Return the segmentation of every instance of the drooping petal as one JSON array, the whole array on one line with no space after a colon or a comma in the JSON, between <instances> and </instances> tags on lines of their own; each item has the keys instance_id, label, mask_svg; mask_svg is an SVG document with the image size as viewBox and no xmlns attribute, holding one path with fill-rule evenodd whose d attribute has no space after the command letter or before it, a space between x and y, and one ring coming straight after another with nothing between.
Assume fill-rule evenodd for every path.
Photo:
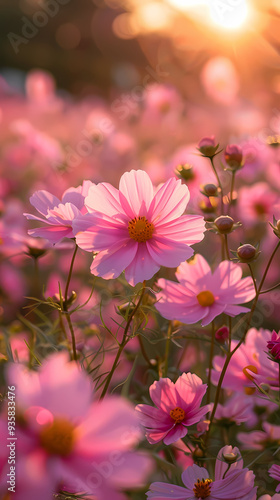
<instances>
[{"instance_id":1,"label":"drooping petal","mask_svg":"<svg viewBox=\"0 0 280 500\"><path fill-rule=\"evenodd\" d=\"M137 251L134 256L133 260L127 263L125 272L126 280L133 286L140 282L143 282L144 280L148 280L154 276L160 267L151 256L149 252L145 243L139 243L138 246ZM136 243L134 240L130 240L133 241Z\"/></svg>"},{"instance_id":2,"label":"drooping petal","mask_svg":"<svg viewBox=\"0 0 280 500\"><path fill-rule=\"evenodd\" d=\"M168 500L166 499L175 500L187 500L192 497L187 496L189 492L183 487L161 482L156 482L151 484L150 489L147 493L147 497L152 499L159 500Z\"/></svg>"},{"instance_id":3,"label":"drooping petal","mask_svg":"<svg viewBox=\"0 0 280 500\"><path fill-rule=\"evenodd\" d=\"M37 211L46 216L48 212L48 210L53 208L59 205L61 202L57 197L45 190L39 190L34 193L30 198L30 202L37 210Z\"/></svg>"},{"instance_id":4,"label":"drooping petal","mask_svg":"<svg viewBox=\"0 0 280 500\"><path fill-rule=\"evenodd\" d=\"M47 227L41 228L37 228L28 230L28 234L34 237L40 237L44 238L48 240L53 244L58 243L63 237L72 238L74 237L73 232L71 227L64 227L57 225L52 225Z\"/></svg>"},{"instance_id":5,"label":"drooping petal","mask_svg":"<svg viewBox=\"0 0 280 500\"><path fill-rule=\"evenodd\" d=\"M129 240L125 242L120 242L109 249L104 251L99 252L97 256L95 256L91 266L91 273L97 276L100 276L106 279L110 279L117 278L121 273L125 269L134 261L138 248L138 243L133 240Z\"/></svg>"}]
</instances>

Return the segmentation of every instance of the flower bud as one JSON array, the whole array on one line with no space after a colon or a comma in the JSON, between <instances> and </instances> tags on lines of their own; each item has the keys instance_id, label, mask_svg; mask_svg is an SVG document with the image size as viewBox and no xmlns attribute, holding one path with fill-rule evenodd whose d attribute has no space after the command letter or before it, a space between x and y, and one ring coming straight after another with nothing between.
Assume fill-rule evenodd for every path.
<instances>
[{"instance_id":1,"label":"flower bud","mask_svg":"<svg viewBox=\"0 0 280 500\"><path fill-rule=\"evenodd\" d=\"M228 339L229 335L229 331L228 327L224 325L225 326L220 327L215 333L215 338L218 342L222 342Z\"/></svg>"},{"instance_id":2,"label":"flower bud","mask_svg":"<svg viewBox=\"0 0 280 500\"><path fill-rule=\"evenodd\" d=\"M225 150L224 157L225 155L225 160L230 169L235 170L239 169L243 166L242 161L243 159L243 155L241 147L235 144L231 144L233 145L228 145Z\"/></svg>"},{"instance_id":3,"label":"flower bud","mask_svg":"<svg viewBox=\"0 0 280 500\"><path fill-rule=\"evenodd\" d=\"M280 219L278 220L277 221L273 215L273 225L270 221L269 223L272 228L275 235L280 239Z\"/></svg>"},{"instance_id":4,"label":"flower bud","mask_svg":"<svg viewBox=\"0 0 280 500\"><path fill-rule=\"evenodd\" d=\"M231 232L233 228L234 222L234 220L229 216L219 216L219 217L215 219L214 224L218 230L219 233L222 234L227 234Z\"/></svg>"},{"instance_id":5,"label":"flower bud","mask_svg":"<svg viewBox=\"0 0 280 500\"><path fill-rule=\"evenodd\" d=\"M272 147L278 147L280 144L280 136L278 135L274 135L276 136L268 136L266 140L267 144Z\"/></svg>"},{"instance_id":6,"label":"flower bud","mask_svg":"<svg viewBox=\"0 0 280 500\"><path fill-rule=\"evenodd\" d=\"M215 138L216 137L212 136L210 137L205 137L200 141L198 145L198 149L202 155L206 157L213 158L215 155L220 144L216 144Z\"/></svg>"},{"instance_id":7,"label":"flower bud","mask_svg":"<svg viewBox=\"0 0 280 500\"><path fill-rule=\"evenodd\" d=\"M205 455L205 454L201 448L197 447L196 447L192 454L194 459L200 459L204 457Z\"/></svg>"},{"instance_id":8,"label":"flower bud","mask_svg":"<svg viewBox=\"0 0 280 500\"><path fill-rule=\"evenodd\" d=\"M188 181L194 179L194 176L193 169L192 165L185 163L187 164L179 164L176 169L175 171L175 175L180 178L186 181Z\"/></svg>"},{"instance_id":9,"label":"flower bud","mask_svg":"<svg viewBox=\"0 0 280 500\"><path fill-rule=\"evenodd\" d=\"M202 186L202 194L203 194L208 197L214 197L218 195L218 189L216 185L214 184L206 184Z\"/></svg>"},{"instance_id":10,"label":"flower bud","mask_svg":"<svg viewBox=\"0 0 280 500\"><path fill-rule=\"evenodd\" d=\"M218 204L217 205L217 201L214 197L210 197L207 199L205 198L199 202L199 207L202 212L206 214L212 214L216 212Z\"/></svg>"},{"instance_id":11,"label":"flower bud","mask_svg":"<svg viewBox=\"0 0 280 500\"><path fill-rule=\"evenodd\" d=\"M239 246L237 250L237 255L240 261L245 263L253 261L259 254L254 246L250 244L246 244Z\"/></svg>"},{"instance_id":12,"label":"flower bud","mask_svg":"<svg viewBox=\"0 0 280 500\"><path fill-rule=\"evenodd\" d=\"M237 461L238 455L232 452L230 453L228 453L224 454L223 452L223 457L226 463L231 464L235 463Z\"/></svg>"}]
</instances>

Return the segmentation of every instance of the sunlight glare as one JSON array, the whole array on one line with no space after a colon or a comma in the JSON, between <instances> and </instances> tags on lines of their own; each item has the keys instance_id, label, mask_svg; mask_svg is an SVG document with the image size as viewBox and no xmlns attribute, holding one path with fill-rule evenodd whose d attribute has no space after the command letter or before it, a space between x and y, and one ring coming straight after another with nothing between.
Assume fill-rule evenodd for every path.
<instances>
[{"instance_id":1,"label":"sunlight glare","mask_svg":"<svg viewBox=\"0 0 280 500\"><path fill-rule=\"evenodd\" d=\"M233 30L241 28L248 16L248 6L246 0L222 0L218 1L214 0L209 0L210 16L213 22L221 28L227 30Z\"/></svg>"}]
</instances>

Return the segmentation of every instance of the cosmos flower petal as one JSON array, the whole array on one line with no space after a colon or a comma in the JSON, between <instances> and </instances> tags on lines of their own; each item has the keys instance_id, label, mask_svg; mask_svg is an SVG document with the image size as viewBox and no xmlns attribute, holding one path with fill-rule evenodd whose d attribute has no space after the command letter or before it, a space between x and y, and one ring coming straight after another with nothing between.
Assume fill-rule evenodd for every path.
<instances>
[{"instance_id":1,"label":"cosmos flower petal","mask_svg":"<svg viewBox=\"0 0 280 500\"><path fill-rule=\"evenodd\" d=\"M134 217L139 216L147 216L149 208L153 198L154 192L152 183L147 173L141 170L132 170L123 174L120 180L119 190L128 202L134 215Z\"/></svg>"}]
</instances>

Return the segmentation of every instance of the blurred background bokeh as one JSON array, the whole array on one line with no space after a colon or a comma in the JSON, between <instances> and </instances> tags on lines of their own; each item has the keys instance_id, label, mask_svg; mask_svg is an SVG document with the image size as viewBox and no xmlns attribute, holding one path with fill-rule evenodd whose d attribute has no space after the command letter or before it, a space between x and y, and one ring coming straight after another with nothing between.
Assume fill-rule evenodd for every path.
<instances>
[{"instance_id":1,"label":"blurred background bokeh","mask_svg":"<svg viewBox=\"0 0 280 500\"><path fill-rule=\"evenodd\" d=\"M279 58L280 36L280 4L278 0L62 0L1 0L0 35L0 51L1 73L18 87L23 83L25 73L34 68L44 69L53 74L59 87L77 95L83 95L98 91L102 93L108 92L113 86L128 89L142 81L147 63L154 68L160 64L166 81L174 83L189 99L204 99L200 78L201 71L209 58L219 55L230 59L238 72L242 94L248 99L253 98L258 100L260 107L268 98L268 90L275 98L280 92Z\"/></svg>"}]
</instances>

